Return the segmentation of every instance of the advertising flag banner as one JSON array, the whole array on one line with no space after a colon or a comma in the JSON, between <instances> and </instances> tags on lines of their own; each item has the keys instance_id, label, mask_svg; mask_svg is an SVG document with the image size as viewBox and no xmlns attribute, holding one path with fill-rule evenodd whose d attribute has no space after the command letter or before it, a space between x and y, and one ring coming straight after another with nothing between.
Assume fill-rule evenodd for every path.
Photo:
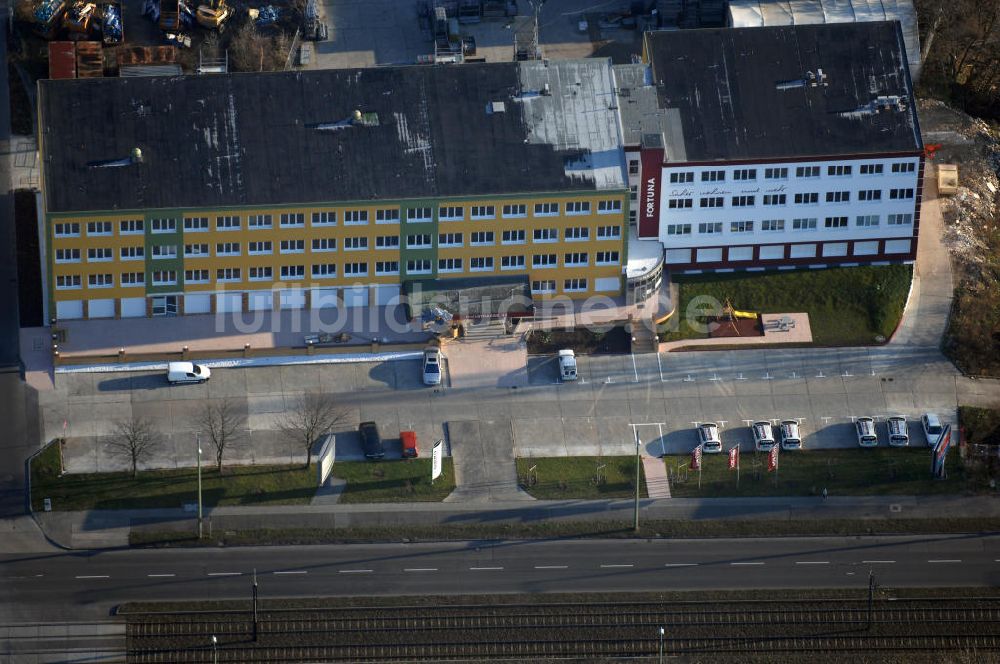
<instances>
[{"instance_id":1,"label":"advertising flag banner","mask_svg":"<svg viewBox=\"0 0 1000 664\"><path fill-rule=\"evenodd\" d=\"M739 462L739 446L733 446L729 451L729 457L728 466L729 470L733 470L737 469Z\"/></svg>"},{"instance_id":2,"label":"advertising flag banner","mask_svg":"<svg viewBox=\"0 0 1000 664\"><path fill-rule=\"evenodd\" d=\"M945 461L951 442L952 433L951 429L951 425L945 425L939 438L932 451L932 474L936 477L943 478L945 473Z\"/></svg>"},{"instance_id":3,"label":"advertising flag banner","mask_svg":"<svg viewBox=\"0 0 1000 664\"><path fill-rule=\"evenodd\" d=\"M443 440L439 440L434 443L432 450L432 481L440 476L442 472Z\"/></svg>"},{"instance_id":4,"label":"advertising flag banner","mask_svg":"<svg viewBox=\"0 0 1000 664\"><path fill-rule=\"evenodd\" d=\"M778 468L778 463L779 445L774 443L768 455L768 472L775 472Z\"/></svg>"},{"instance_id":5,"label":"advertising flag banner","mask_svg":"<svg viewBox=\"0 0 1000 664\"><path fill-rule=\"evenodd\" d=\"M691 460L691 464L690 466L691 470L701 470L702 454L702 448L700 445L692 450Z\"/></svg>"}]
</instances>

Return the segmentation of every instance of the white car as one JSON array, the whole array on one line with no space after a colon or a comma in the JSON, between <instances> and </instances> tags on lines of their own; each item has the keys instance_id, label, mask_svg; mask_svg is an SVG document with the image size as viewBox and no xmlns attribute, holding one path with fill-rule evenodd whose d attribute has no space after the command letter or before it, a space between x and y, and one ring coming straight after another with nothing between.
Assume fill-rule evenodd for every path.
<instances>
[{"instance_id":1,"label":"white car","mask_svg":"<svg viewBox=\"0 0 1000 664\"><path fill-rule=\"evenodd\" d=\"M907 423L904 416L893 416L888 418L887 425L889 440L889 445L897 447L908 446L909 439Z\"/></svg>"},{"instance_id":2,"label":"white car","mask_svg":"<svg viewBox=\"0 0 1000 664\"><path fill-rule=\"evenodd\" d=\"M559 350L558 356L560 379L563 381L575 381L578 377L577 363L574 351L569 349Z\"/></svg>"},{"instance_id":3,"label":"white car","mask_svg":"<svg viewBox=\"0 0 1000 664\"><path fill-rule=\"evenodd\" d=\"M767 452L774 446L775 442L772 426L769 421L757 421L751 426L754 443L756 450Z\"/></svg>"},{"instance_id":4,"label":"white car","mask_svg":"<svg viewBox=\"0 0 1000 664\"><path fill-rule=\"evenodd\" d=\"M877 447L878 441L873 418L869 417L859 417L855 422L856 432L859 446L864 447Z\"/></svg>"},{"instance_id":5,"label":"white car","mask_svg":"<svg viewBox=\"0 0 1000 664\"><path fill-rule=\"evenodd\" d=\"M779 426L779 432L781 443L782 450L795 450L802 449L802 443L798 421L794 420L782 420Z\"/></svg>"},{"instance_id":6,"label":"white car","mask_svg":"<svg viewBox=\"0 0 1000 664\"><path fill-rule=\"evenodd\" d=\"M717 423L702 423L697 426L698 441L704 453L721 453L722 449L722 444L719 436Z\"/></svg>"},{"instance_id":7,"label":"white car","mask_svg":"<svg viewBox=\"0 0 1000 664\"><path fill-rule=\"evenodd\" d=\"M438 385L442 382L441 363L442 356L439 349L435 348L428 348L424 350L423 359L423 383L430 386Z\"/></svg>"},{"instance_id":8,"label":"white car","mask_svg":"<svg viewBox=\"0 0 1000 664\"><path fill-rule=\"evenodd\" d=\"M921 418L921 424L928 446L932 447L936 445L943 431L943 425L937 415L932 413L925 413Z\"/></svg>"},{"instance_id":9,"label":"white car","mask_svg":"<svg viewBox=\"0 0 1000 664\"><path fill-rule=\"evenodd\" d=\"M190 362L168 362L167 377L168 382L172 384L195 383L202 383L208 380L211 376L211 372L208 367Z\"/></svg>"}]
</instances>

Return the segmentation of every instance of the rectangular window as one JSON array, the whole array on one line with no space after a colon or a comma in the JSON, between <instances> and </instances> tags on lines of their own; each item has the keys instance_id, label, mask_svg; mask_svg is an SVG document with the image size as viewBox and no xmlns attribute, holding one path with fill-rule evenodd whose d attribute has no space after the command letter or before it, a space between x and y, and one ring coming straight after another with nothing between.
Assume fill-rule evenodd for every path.
<instances>
[{"instance_id":1,"label":"rectangular window","mask_svg":"<svg viewBox=\"0 0 1000 664\"><path fill-rule=\"evenodd\" d=\"M583 278L572 278L570 279L565 279L563 287L564 292L577 292L586 291L588 287L587 279Z\"/></svg>"},{"instance_id":2,"label":"rectangular window","mask_svg":"<svg viewBox=\"0 0 1000 664\"><path fill-rule=\"evenodd\" d=\"M724 206L724 197L702 197L699 202L701 208L720 208Z\"/></svg>"},{"instance_id":3,"label":"rectangular window","mask_svg":"<svg viewBox=\"0 0 1000 664\"><path fill-rule=\"evenodd\" d=\"M598 214L606 214L621 213L622 209L622 200L603 200L598 202Z\"/></svg>"},{"instance_id":4,"label":"rectangular window","mask_svg":"<svg viewBox=\"0 0 1000 664\"><path fill-rule=\"evenodd\" d=\"M692 231L692 225L688 223L689 224L671 224L667 225L667 236L675 236L690 235Z\"/></svg>"},{"instance_id":5,"label":"rectangular window","mask_svg":"<svg viewBox=\"0 0 1000 664\"><path fill-rule=\"evenodd\" d=\"M460 221L464 219L464 208L459 206L447 206L439 208L439 219L443 221Z\"/></svg>"},{"instance_id":6,"label":"rectangular window","mask_svg":"<svg viewBox=\"0 0 1000 664\"><path fill-rule=\"evenodd\" d=\"M796 193L794 196L794 204L818 204L818 192L809 192L807 193Z\"/></svg>"},{"instance_id":7,"label":"rectangular window","mask_svg":"<svg viewBox=\"0 0 1000 664\"><path fill-rule=\"evenodd\" d=\"M76 237L80 235L80 223L56 223L54 226L54 237Z\"/></svg>"},{"instance_id":8,"label":"rectangular window","mask_svg":"<svg viewBox=\"0 0 1000 664\"><path fill-rule=\"evenodd\" d=\"M429 274L431 271L431 263L430 259L407 260L406 270L407 274Z\"/></svg>"},{"instance_id":9,"label":"rectangular window","mask_svg":"<svg viewBox=\"0 0 1000 664\"><path fill-rule=\"evenodd\" d=\"M536 228L533 232L533 242L538 243L557 242L559 238L558 229L554 228Z\"/></svg>"},{"instance_id":10,"label":"rectangular window","mask_svg":"<svg viewBox=\"0 0 1000 664\"><path fill-rule=\"evenodd\" d=\"M589 240L589 229L586 227L569 227L565 229L565 241L585 241Z\"/></svg>"},{"instance_id":11,"label":"rectangular window","mask_svg":"<svg viewBox=\"0 0 1000 664\"><path fill-rule=\"evenodd\" d=\"M112 261L114 258L112 248L108 247L106 248L88 248L88 256L87 258L88 262L105 262Z\"/></svg>"},{"instance_id":12,"label":"rectangular window","mask_svg":"<svg viewBox=\"0 0 1000 664\"><path fill-rule=\"evenodd\" d=\"M248 253L252 255L256 255L271 254L273 251L272 241L268 240L269 241L254 241L248 243Z\"/></svg>"},{"instance_id":13,"label":"rectangular window","mask_svg":"<svg viewBox=\"0 0 1000 664\"><path fill-rule=\"evenodd\" d=\"M167 219L151 219L151 229L152 233L171 233L176 232L176 219L172 218Z\"/></svg>"},{"instance_id":14,"label":"rectangular window","mask_svg":"<svg viewBox=\"0 0 1000 664\"><path fill-rule=\"evenodd\" d=\"M589 256L587 252L573 252L564 254L564 266L586 266L589 262Z\"/></svg>"},{"instance_id":15,"label":"rectangular window","mask_svg":"<svg viewBox=\"0 0 1000 664\"><path fill-rule=\"evenodd\" d=\"M882 174L884 166L880 163L872 163L868 164L860 164L859 170L861 175L875 175Z\"/></svg>"},{"instance_id":16,"label":"rectangular window","mask_svg":"<svg viewBox=\"0 0 1000 664\"><path fill-rule=\"evenodd\" d=\"M314 238L311 242L311 248L312 252L332 252L337 250L337 242L336 238ZM398 241L398 237L394 238L399 242Z\"/></svg>"},{"instance_id":17,"label":"rectangular window","mask_svg":"<svg viewBox=\"0 0 1000 664\"><path fill-rule=\"evenodd\" d=\"M826 217L824 224L825 228L847 228L848 224L848 217L841 216L839 217Z\"/></svg>"},{"instance_id":18,"label":"rectangular window","mask_svg":"<svg viewBox=\"0 0 1000 664\"><path fill-rule=\"evenodd\" d=\"M311 218L311 226L331 226L336 225L336 211L321 211L319 212L313 212ZM398 210L397 212L397 221L398 219Z\"/></svg>"},{"instance_id":19,"label":"rectangular window","mask_svg":"<svg viewBox=\"0 0 1000 664\"><path fill-rule=\"evenodd\" d=\"M376 275L395 275L399 273L399 261L378 261L376 264L376 269L375 271Z\"/></svg>"},{"instance_id":20,"label":"rectangular window","mask_svg":"<svg viewBox=\"0 0 1000 664\"><path fill-rule=\"evenodd\" d=\"M559 204L554 202L548 202L546 203L536 203L534 207L533 216L553 216L559 214Z\"/></svg>"},{"instance_id":21,"label":"rectangular window","mask_svg":"<svg viewBox=\"0 0 1000 664\"><path fill-rule=\"evenodd\" d=\"M723 225L722 222L703 222L698 224L698 230L699 234L717 234L722 233L722 229Z\"/></svg>"},{"instance_id":22,"label":"rectangular window","mask_svg":"<svg viewBox=\"0 0 1000 664\"><path fill-rule=\"evenodd\" d=\"M249 267L249 281L269 281L273 279L273 268L270 266Z\"/></svg>"},{"instance_id":23,"label":"rectangular window","mask_svg":"<svg viewBox=\"0 0 1000 664\"><path fill-rule=\"evenodd\" d=\"M531 290L533 294L548 293L554 293L556 290L556 284L555 280L535 280L531 282Z\"/></svg>"},{"instance_id":24,"label":"rectangular window","mask_svg":"<svg viewBox=\"0 0 1000 664\"><path fill-rule=\"evenodd\" d=\"M485 206L472 206L470 215L472 220L485 219L490 219L495 218L495 206L491 205Z\"/></svg>"},{"instance_id":25,"label":"rectangular window","mask_svg":"<svg viewBox=\"0 0 1000 664\"><path fill-rule=\"evenodd\" d=\"M376 210L376 224L398 224L400 220L400 210L396 207L391 209L380 209Z\"/></svg>"},{"instance_id":26,"label":"rectangular window","mask_svg":"<svg viewBox=\"0 0 1000 664\"><path fill-rule=\"evenodd\" d=\"M311 274L313 278L335 278L337 275L336 264L330 263L325 263L323 264L313 264L311 267Z\"/></svg>"},{"instance_id":27,"label":"rectangular window","mask_svg":"<svg viewBox=\"0 0 1000 664\"><path fill-rule=\"evenodd\" d=\"M351 251L368 250L368 237L347 237L343 239L343 249L346 251Z\"/></svg>"},{"instance_id":28,"label":"rectangular window","mask_svg":"<svg viewBox=\"0 0 1000 664\"><path fill-rule=\"evenodd\" d=\"M471 246L477 246L490 245L494 244L494 238L495 236L493 231L480 231L471 233Z\"/></svg>"},{"instance_id":29,"label":"rectangular window","mask_svg":"<svg viewBox=\"0 0 1000 664\"><path fill-rule=\"evenodd\" d=\"M113 234L113 229L111 221L99 221L95 222L87 222L87 236L108 236Z\"/></svg>"},{"instance_id":30,"label":"rectangular window","mask_svg":"<svg viewBox=\"0 0 1000 664\"><path fill-rule=\"evenodd\" d=\"M858 201L877 201L881 200L882 190L862 190L858 192Z\"/></svg>"},{"instance_id":31,"label":"rectangular window","mask_svg":"<svg viewBox=\"0 0 1000 664\"><path fill-rule=\"evenodd\" d=\"M533 268L553 268L557 266L557 254L535 254L532 258L532 264Z\"/></svg>"},{"instance_id":32,"label":"rectangular window","mask_svg":"<svg viewBox=\"0 0 1000 664\"><path fill-rule=\"evenodd\" d=\"M120 275L121 280L120 282L122 287L145 286L145 281L144 272L127 272Z\"/></svg>"},{"instance_id":33,"label":"rectangular window","mask_svg":"<svg viewBox=\"0 0 1000 664\"><path fill-rule=\"evenodd\" d=\"M828 176L836 176L840 177L845 176L850 176L852 173L852 165L832 165L827 167L827 172Z\"/></svg>"},{"instance_id":34,"label":"rectangular window","mask_svg":"<svg viewBox=\"0 0 1000 664\"><path fill-rule=\"evenodd\" d=\"M177 282L176 271L172 270L160 270L152 272L152 285L156 286L175 285Z\"/></svg>"},{"instance_id":35,"label":"rectangular window","mask_svg":"<svg viewBox=\"0 0 1000 664\"><path fill-rule=\"evenodd\" d=\"M694 180L694 172L672 172L670 175L669 180L671 184L686 183L692 183Z\"/></svg>"},{"instance_id":36,"label":"rectangular window","mask_svg":"<svg viewBox=\"0 0 1000 664\"><path fill-rule=\"evenodd\" d=\"M730 233L752 233L753 231L754 221L735 221L730 223Z\"/></svg>"},{"instance_id":37,"label":"rectangular window","mask_svg":"<svg viewBox=\"0 0 1000 664\"><path fill-rule=\"evenodd\" d=\"M439 247L459 247L463 246L463 233L440 233L439 236L438 243Z\"/></svg>"},{"instance_id":38,"label":"rectangular window","mask_svg":"<svg viewBox=\"0 0 1000 664\"><path fill-rule=\"evenodd\" d=\"M586 201L571 201L566 203L566 215L581 215L590 214L590 202Z\"/></svg>"},{"instance_id":39,"label":"rectangular window","mask_svg":"<svg viewBox=\"0 0 1000 664\"><path fill-rule=\"evenodd\" d=\"M206 257L210 255L209 246L206 242L202 244L186 244L184 250L184 257Z\"/></svg>"},{"instance_id":40,"label":"rectangular window","mask_svg":"<svg viewBox=\"0 0 1000 664\"><path fill-rule=\"evenodd\" d=\"M632 185L629 187L630 193L630 199L632 202L636 202L638 198L638 185Z\"/></svg>"},{"instance_id":41,"label":"rectangular window","mask_svg":"<svg viewBox=\"0 0 1000 664\"><path fill-rule=\"evenodd\" d=\"M241 218L238 216L232 215L216 216L216 230L223 231L235 231L240 229L241 225ZM185 230L186 228L186 224L187 220L185 220ZM207 219L205 219L206 225L207 227Z\"/></svg>"},{"instance_id":42,"label":"rectangular window","mask_svg":"<svg viewBox=\"0 0 1000 664\"><path fill-rule=\"evenodd\" d=\"M88 276L88 288L110 288L114 286L113 274L92 274Z\"/></svg>"},{"instance_id":43,"label":"rectangular window","mask_svg":"<svg viewBox=\"0 0 1000 664\"><path fill-rule=\"evenodd\" d=\"M188 233L202 232L206 232L209 230L208 217L183 217L183 223L184 231Z\"/></svg>"},{"instance_id":44,"label":"rectangular window","mask_svg":"<svg viewBox=\"0 0 1000 664\"><path fill-rule=\"evenodd\" d=\"M736 169L734 172L734 180L738 181L742 181L755 180L757 176L757 172L756 169Z\"/></svg>"},{"instance_id":45,"label":"rectangular window","mask_svg":"<svg viewBox=\"0 0 1000 664\"><path fill-rule=\"evenodd\" d=\"M598 240L607 239L621 239L621 226L599 226L597 230L597 236Z\"/></svg>"},{"instance_id":46,"label":"rectangular window","mask_svg":"<svg viewBox=\"0 0 1000 664\"><path fill-rule=\"evenodd\" d=\"M688 209L693 207L693 199L689 198L685 198L681 199L670 199L668 202L668 209Z\"/></svg>"},{"instance_id":47,"label":"rectangular window","mask_svg":"<svg viewBox=\"0 0 1000 664\"><path fill-rule=\"evenodd\" d=\"M890 200L895 200L914 199L914 190L911 188L894 188L889 190L890 194Z\"/></svg>"},{"instance_id":48,"label":"rectangular window","mask_svg":"<svg viewBox=\"0 0 1000 664\"><path fill-rule=\"evenodd\" d=\"M227 242L225 243L217 243L216 248L216 256L239 256L241 252L240 242Z\"/></svg>"},{"instance_id":49,"label":"rectangular window","mask_svg":"<svg viewBox=\"0 0 1000 664\"><path fill-rule=\"evenodd\" d=\"M303 279L305 274L304 265L282 265L280 268L280 277L284 280L294 280Z\"/></svg>"},{"instance_id":50,"label":"rectangular window","mask_svg":"<svg viewBox=\"0 0 1000 664\"><path fill-rule=\"evenodd\" d=\"M185 284L194 284L209 283L209 269L194 269L192 270L185 270L184 275Z\"/></svg>"},{"instance_id":51,"label":"rectangular window","mask_svg":"<svg viewBox=\"0 0 1000 664\"><path fill-rule=\"evenodd\" d=\"M502 244L520 244L525 242L525 230L505 230L502 234Z\"/></svg>"},{"instance_id":52,"label":"rectangular window","mask_svg":"<svg viewBox=\"0 0 1000 664\"><path fill-rule=\"evenodd\" d=\"M344 225L363 225L368 223L368 212L365 210L346 210L344 213Z\"/></svg>"},{"instance_id":53,"label":"rectangular window","mask_svg":"<svg viewBox=\"0 0 1000 664\"><path fill-rule=\"evenodd\" d=\"M879 215L863 215L856 217L856 226L868 228L873 227L879 227L880 219Z\"/></svg>"},{"instance_id":54,"label":"rectangular window","mask_svg":"<svg viewBox=\"0 0 1000 664\"><path fill-rule=\"evenodd\" d=\"M732 196L732 207L749 207L755 205L755 196L750 195Z\"/></svg>"},{"instance_id":55,"label":"rectangular window","mask_svg":"<svg viewBox=\"0 0 1000 664\"><path fill-rule=\"evenodd\" d=\"M526 217L526 204L504 204L502 212L502 216L506 218L511 218Z\"/></svg>"},{"instance_id":56,"label":"rectangular window","mask_svg":"<svg viewBox=\"0 0 1000 664\"><path fill-rule=\"evenodd\" d=\"M173 259L177 257L177 245L152 245L152 259Z\"/></svg>"},{"instance_id":57,"label":"rectangular window","mask_svg":"<svg viewBox=\"0 0 1000 664\"><path fill-rule=\"evenodd\" d=\"M837 203L850 202L850 191L832 191L830 192L826 192L825 199L827 203Z\"/></svg>"},{"instance_id":58,"label":"rectangular window","mask_svg":"<svg viewBox=\"0 0 1000 664\"><path fill-rule=\"evenodd\" d=\"M911 173L915 172L915 168L916 164L913 162L900 162L896 163L893 163L891 167L891 173Z\"/></svg>"},{"instance_id":59,"label":"rectangular window","mask_svg":"<svg viewBox=\"0 0 1000 664\"><path fill-rule=\"evenodd\" d=\"M408 234L406 244L407 248L428 248L432 246L431 234L414 234L409 236Z\"/></svg>"},{"instance_id":60,"label":"rectangular window","mask_svg":"<svg viewBox=\"0 0 1000 664\"><path fill-rule=\"evenodd\" d=\"M285 228L303 227L305 222L304 219L304 213L281 213L279 221L280 227Z\"/></svg>"},{"instance_id":61,"label":"rectangular window","mask_svg":"<svg viewBox=\"0 0 1000 664\"><path fill-rule=\"evenodd\" d=\"M493 257L474 257L470 259L470 271L476 272L479 271L493 271L494 267L494 261Z\"/></svg>"},{"instance_id":62,"label":"rectangular window","mask_svg":"<svg viewBox=\"0 0 1000 664\"><path fill-rule=\"evenodd\" d=\"M796 167L796 178L816 178L820 176L820 166L802 166L800 167Z\"/></svg>"},{"instance_id":63,"label":"rectangular window","mask_svg":"<svg viewBox=\"0 0 1000 664\"><path fill-rule=\"evenodd\" d=\"M761 225L762 231L770 232L783 231L785 226L785 221L780 219L775 220L762 220Z\"/></svg>"},{"instance_id":64,"label":"rectangular window","mask_svg":"<svg viewBox=\"0 0 1000 664\"><path fill-rule=\"evenodd\" d=\"M892 214L888 215L887 221L888 225L908 225L912 223L912 214L906 213L908 214Z\"/></svg>"},{"instance_id":65,"label":"rectangular window","mask_svg":"<svg viewBox=\"0 0 1000 664\"><path fill-rule=\"evenodd\" d=\"M443 258L438 260L438 272L449 273L459 272L463 271L463 262L461 258Z\"/></svg>"},{"instance_id":66,"label":"rectangular window","mask_svg":"<svg viewBox=\"0 0 1000 664\"><path fill-rule=\"evenodd\" d=\"M629 175L638 175L639 173L640 164L639 160L633 160L629 159Z\"/></svg>"},{"instance_id":67,"label":"rectangular window","mask_svg":"<svg viewBox=\"0 0 1000 664\"><path fill-rule=\"evenodd\" d=\"M703 171L701 174L701 182L721 182L725 181L725 170L712 170L710 171Z\"/></svg>"},{"instance_id":68,"label":"rectangular window","mask_svg":"<svg viewBox=\"0 0 1000 664\"><path fill-rule=\"evenodd\" d=\"M782 206L786 204L787 196L786 194L767 194L763 196L763 204L766 206Z\"/></svg>"},{"instance_id":69,"label":"rectangular window","mask_svg":"<svg viewBox=\"0 0 1000 664\"><path fill-rule=\"evenodd\" d=\"M144 246L133 246L131 247L121 247L120 252L120 260L126 261L131 260L144 260Z\"/></svg>"},{"instance_id":70,"label":"rectangular window","mask_svg":"<svg viewBox=\"0 0 1000 664\"><path fill-rule=\"evenodd\" d=\"M596 265L614 265L620 263L620 253L617 251L598 251L596 254Z\"/></svg>"},{"instance_id":71,"label":"rectangular window","mask_svg":"<svg viewBox=\"0 0 1000 664\"><path fill-rule=\"evenodd\" d=\"M421 208L411 208L407 209L407 221L413 223L428 222L433 220L432 209L428 207L423 207Z\"/></svg>"},{"instance_id":72,"label":"rectangular window","mask_svg":"<svg viewBox=\"0 0 1000 664\"><path fill-rule=\"evenodd\" d=\"M817 218L798 218L793 220L792 229L798 231L815 230L817 227Z\"/></svg>"},{"instance_id":73,"label":"rectangular window","mask_svg":"<svg viewBox=\"0 0 1000 664\"><path fill-rule=\"evenodd\" d=\"M788 167L772 167L770 168L765 168L765 179L778 180L783 180L788 178Z\"/></svg>"},{"instance_id":74,"label":"rectangular window","mask_svg":"<svg viewBox=\"0 0 1000 664\"><path fill-rule=\"evenodd\" d=\"M218 268L216 274L216 282L236 282L241 281L241 272L240 268Z\"/></svg>"},{"instance_id":75,"label":"rectangular window","mask_svg":"<svg viewBox=\"0 0 1000 664\"><path fill-rule=\"evenodd\" d=\"M517 270L524 269L525 265L525 259L523 255L517 255L513 256L503 256L501 259L501 270Z\"/></svg>"},{"instance_id":76,"label":"rectangular window","mask_svg":"<svg viewBox=\"0 0 1000 664\"><path fill-rule=\"evenodd\" d=\"M72 249L56 249L55 262L58 263L67 263L80 262L81 258L81 252L79 248Z\"/></svg>"},{"instance_id":77,"label":"rectangular window","mask_svg":"<svg viewBox=\"0 0 1000 664\"><path fill-rule=\"evenodd\" d=\"M304 240L300 239L295 240L281 240L279 252L283 254L302 253L304 252Z\"/></svg>"},{"instance_id":78,"label":"rectangular window","mask_svg":"<svg viewBox=\"0 0 1000 664\"><path fill-rule=\"evenodd\" d=\"M397 235L390 235L386 236L376 236L376 249L398 249L400 245L400 237Z\"/></svg>"},{"instance_id":79,"label":"rectangular window","mask_svg":"<svg viewBox=\"0 0 1000 664\"><path fill-rule=\"evenodd\" d=\"M81 275L57 275L56 280L56 288L60 290L77 289L81 288Z\"/></svg>"},{"instance_id":80,"label":"rectangular window","mask_svg":"<svg viewBox=\"0 0 1000 664\"><path fill-rule=\"evenodd\" d=\"M272 216L269 214L260 214L256 215L248 215L248 228L253 229L268 229L272 228Z\"/></svg>"},{"instance_id":81,"label":"rectangular window","mask_svg":"<svg viewBox=\"0 0 1000 664\"><path fill-rule=\"evenodd\" d=\"M144 219L134 219L132 220L124 220L120 221L120 234L123 235L142 234L144 231Z\"/></svg>"},{"instance_id":82,"label":"rectangular window","mask_svg":"<svg viewBox=\"0 0 1000 664\"><path fill-rule=\"evenodd\" d=\"M344 264L344 275L350 277L363 277L368 275L368 262L352 262Z\"/></svg>"}]
</instances>

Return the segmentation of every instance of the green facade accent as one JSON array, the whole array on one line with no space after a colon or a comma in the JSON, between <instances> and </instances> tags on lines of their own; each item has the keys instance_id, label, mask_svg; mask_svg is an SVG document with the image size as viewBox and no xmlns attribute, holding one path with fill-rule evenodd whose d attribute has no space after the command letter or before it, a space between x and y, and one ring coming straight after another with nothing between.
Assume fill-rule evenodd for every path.
<instances>
[{"instance_id":1,"label":"green facade accent","mask_svg":"<svg viewBox=\"0 0 1000 664\"><path fill-rule=\"evenodd\" d=\"M406 265L409 260L430 260L431 270L429 274L421 273L418 278L435 278L437 274L439 221L439 212L440 202L436 200L428 200L416 202L409 201L401 204L400 235L400 270L401 280L409 276L406 272ZM409 234L429 234L431 238L432 248L424 249L408 249L406 239ZM408 216L408 209L431 207L432 213L432 222L407 222Z\"/></svg>"},{"instance_id":2,"label":"green facade accent","mask_svg":"<svg viewBox=\"0 0 1000 664\"><path fill-rule=\"evenodd\" d=\"M175 215L169 215L161 213L146 213L144 223L145 232L144 237L146 295L182 292L184 287L183 260L183 215L179 212ZM153 271L174 270L177 274L177 285L153 286ZM152 247L155 245L175 245L177 250L176 259L153 259ZM175 218L175 231L166 233L162 232L153 233L152 222L154 218L160 219L169 218Z\"/></svg>"}]
</instances>

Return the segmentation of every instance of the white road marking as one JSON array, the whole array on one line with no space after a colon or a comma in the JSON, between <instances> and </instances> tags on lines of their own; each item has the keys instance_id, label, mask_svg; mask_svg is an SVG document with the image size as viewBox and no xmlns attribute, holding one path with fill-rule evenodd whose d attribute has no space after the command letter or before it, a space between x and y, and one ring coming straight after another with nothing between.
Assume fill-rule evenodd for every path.
<instances>
[{"instance_id":1,"label":"white road marking","mask_svg":"<svg viewBox=\"0 0 1000 664\"><path fill-rule=\"evenodd\" d=\"M663 377L662 366L660 354L658 351L656 354L657 358L659 373L661 382L666 382L664 378Z\"/></svg>"},{"instance_id":2,"label":"white road marking","mask_svg":"<svg viewBox=\"0 0 1000 664\"><path fill-rule=\"evenodd\" d=\"M371 569L343 569L338 571L338 573L370 573L374 571Z\"/></svg>"},{"instance_id":3,"label":"white road marking","mask_svg":"<svg viewBox=\"0 0 1000 664\"><path fill-rule=\"evenodd\" d=\"M700 564L698 563L667 563L663 566L668 567L678 567L697 566Z\"/></svg>"},{"instance_id":4,"label":"white road marking","mask_svg":"<svg viewBox=\"0 0 1000 664\"><path fill-rule=\"evenodd\" d=\"M931 563L960 563L963 561L959 559L933 559L926 562Z\"/></svg>"},{"instance_id":5,"label":"white road marking","mask_svg":"<svg viewBox=\"0 0 1000 664\"><path fill-rule=\"evenodd\" d=\"M601 564L600 567L603 568L630 568L634 566L633 564Z\"/></svg>"},{"instance_id":6,"label":"white road marking","mask_svg":"<svg viewBox=\"0 0 1000 664\"><path fill-rule=\"evenodd\" d=\"M237 576L243 574L239 572L215 572L213 573L208 573L207 576Z\"/></svg>"},{"instance_id":7,"label":"white road marking","mask_svg":"<svg viewBox=\"0 0 1000 664\"><path fill-rule=\"evenodd\" d=\"M635 380L636 383L640 382L639 380L636 363L635 357L634 353L631 353L632 360L634 372Z\"/></svg>"},{"instance_id":8,"label":"white road marking","mask_svg":"<svg viewBox=\"0 0 1000 664\"><path fill-rule=\"evenodd\" d=\"M470 567L469 569L473 571L496 571L505 569L501 565L496 567Z\"/></svg>"},{"instance_id":9,"label":"white road marking","mask_svg":"<svg viewBox=\"0 0 1000 664\"><path fill-rule=\"evenodd\" d=\"M830 563L827 561L796 561L795 564L798 565L826 565Z\"/></svg>"},{"instance_id":10,"label":"white road marking","mask_svg":"<svg viewBox=\"0 0 1000 664\"><path fill-rule=\"evenodd\" d=\"M162 574L147 574L148 579L149 578L170 578L175 577L175 574L168 573L164 573Z\"/></svg>"},{"instance_id":11,"label":"white road marking","mask_svg":"<svg viewBox=\"0 0 1000 664\"><path fill-rule=\"evenodd\" d=\"M434 572L438 571L438 568L404 568L404 572Z\"/></svg>"},{"instance_id":12,"label":"white road marking","mask_svg":"<svg viewBox=\"0 0 1000 664\"><path fill-rule=\"evenodd\" d=\"M284 570L280 571L274 571L273 574L278 575L299 575L306 574L309 572L306 570Z\"/></svg>"},{"instance_id":13,"label":"white road marking","mask_svg":"<svg viewBox=\"0 0 1000 664\"><path fill-rule=\"evenodd\" d=\"M894 560L863 560L861 564L893 564L897 562Z\"/></svg>"},{"instance_id":14,"label":"white road marking","mask_svg":"<svg viewBox=\"0 0 1000 664\"><path fill-rule=\"evenodd\" d=\"M730 565L737 566L755 566L764 565L764 562L731 562Z\"/></svg>"},{"instance_id":15,"label":"white road marking","mask_svg":"<svg viewBox=\"0 0 1000 664\"><path fill-rule=\"evenodd\" d=\"M74 577L77 579L101 579L110 578L109 575L78 575Z\"/></svg>"},{"instance_id":16,"label":"white road marking","mask_svg":"<svg viewBox=\"0 0 1000 664\"><path fill-rule=\"evenodd\" d=\"M551 566L535 566L534 569L544 570L559 569L567 569L569 566L561 565L555 565Z\"/></svg>"}]
</instances>

